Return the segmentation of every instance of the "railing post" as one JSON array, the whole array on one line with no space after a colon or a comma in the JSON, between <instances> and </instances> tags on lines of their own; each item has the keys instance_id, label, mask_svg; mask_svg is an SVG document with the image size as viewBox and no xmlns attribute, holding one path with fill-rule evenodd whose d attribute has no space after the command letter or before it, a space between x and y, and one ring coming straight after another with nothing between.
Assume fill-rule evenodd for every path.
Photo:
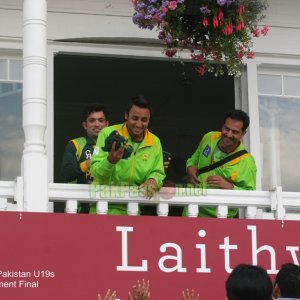
<instances>
[{"instance_id":1,"label":"railing post","mask_svg":"<svg viewBox=\"0 0 300 300\"><path fill-rule=\"evenodd\" d=\"M98 201L96 205L96 210L97 214L102 215L106 215L108 211L108 202L104 201Z\"/></svg>"},{"instance_id":2,"label":"railing post","mask_svg":"<svg viewBox=\"0 0 300 300\"><path fill-rule=\"evenodd\" d=\"M217 205L216 215L217 213L217 218L227 218L228 214L228 207L226 206L219 205L218 207Z\"/></svg>"},{"instance_id":3,"label":"railing post","mask_svg":"<svg viewBox=\"0 0 300 300\"><path fill-rule=\"evenodd\" d=\"M0 198L0 211L6 211L7 209L7 198Z\"/></svg>"},{"instance_id":4,"label":"railing post","mask_svg":"<svg viewBox=\"0 0 300 300\"><path fill-rule=\"evenodd\" d=\"M281 186L277 186L275 190L276 197L277 203L276 215L276 219L283 220L284 220L285 216L285 209L283 205L282 188Z\"/></svg>"},{"instance_id":5,"label":"railing post","mask_svg":"<svg viewBox=\"0 0 300 300\"><path fill-rule=\"evenodd\" d=\"M168 203L159 203L157 206L157 215L160 216L168 216L169 211L169 207Z\"/></svg>"},{"instance_id":6,"label":"railing post","mask_svg":"<svg viewBox=\"0 0 300 300\"><path fill-rule=\"evenodd\" d=\"M17 177L15 181L14 193L15 195L15 200L17 204L17 211L24 211L24 197L23 193L24 189L23 182L23 177Z\"/></svg>"},{"instance_id":7,"label":"railing post","mask_svg":"<svg viewBox=\"0 0 300 300\"><path fill-rule=\"evenodd\" d=\"M198 205L196 204L189 204L187 207L187 216L190 217L198 217L199 209Z\"/></svg>"},{"instance_id":8,"label":"railing post","mask_svg":"<svg viewBox=\"0 0 300 300\"><path fill-rule=\"evenodd\" d=\"M139 211L139 204L136 202L128 202L127 207L127 213L128 215L137 216Z\"/></svg>"},{"instance_id":9,"label":"railing post","mask_svg":"<svg viewBox=\"0 0 300 300\"><path fill-rule=\"evenodd\" d=\"M66 213L76 214L77 213L78 205L78 201L76 200L67 200L66 203Z\"/></svg>"},{"instance_id":10,"label":"railing post","mask_svg":"<svg viewBox=\"0 0 300 300\"><path fill-rule=\"evenodd\" d=\"M256 207L248 206L246 209L246 214L245 212L246 219L255 219L257 215L257 209Z\"/></svg>"}]
</instances>

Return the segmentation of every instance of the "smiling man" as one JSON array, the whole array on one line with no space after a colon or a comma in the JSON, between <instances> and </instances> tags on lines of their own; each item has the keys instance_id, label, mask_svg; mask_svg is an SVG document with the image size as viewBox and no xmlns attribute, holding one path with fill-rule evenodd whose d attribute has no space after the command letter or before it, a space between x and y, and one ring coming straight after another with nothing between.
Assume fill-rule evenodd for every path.
<instances>
[{"instance_id":1,"label":"smiling man","mask_svg":"<svg viewBox=\"0 0 300 300\"><path fill-rule=\"evenodd\" d=\"M94 184L105 185L138 186L144 190L146 197L150 198L155 191L160 188L165 177L163 162L162 148L159 138L153 134L147 129L150 121L151 111L149 103L143 96L134 97L125 113L125 123L107 127L100 132L92 159L91 166L91 172L94 179ZM125 147L116 148L116 142L113 143L110 152L104 151L105 141L113 131L122 136L127 140L127 146L131 148L132 152L128 159L123 158ZM122 204L109 204L108 214L127 214L126 205ZM90 212L95 214L95 206L93 206Z\"/></svg>"},{"instance_id":2,"label":"smiling man","mask_svg":"<svg viewBox=\"0 0 300 300\"><path fill-rule=\"evenodd\" d=\"M224 119L221 132L210 132L204 135L196 151L187 161L186 166L188 175L191 182L196 185L200 185L205 188L248 190L255 190L256 186L256 167L254 159L245 149L242 139L245 134L250 122L247 114L240 110L234 110L227 113ZM201 216L216 217L216 212L214 208L201 208L199 214ZM237 209L230 209L228 216L233 218L237 213Z\"/></svg>"},{"instance_id":3,"label":"smiling man","mask_svg":"<svg viewBox=\"0 0 300 300\"><path fill-rule=\"evenodd\" d=\"M102 106L95 104L88 106L84 108L82 125L86 132L86 137L79 137L69 141L65 149L61 169L61 173L64 179L68 182L83 184L91 183L92 180L89 168L91 159L98 135L102 129L108 125L106 109Z\"/></svg>"}]
</instances>

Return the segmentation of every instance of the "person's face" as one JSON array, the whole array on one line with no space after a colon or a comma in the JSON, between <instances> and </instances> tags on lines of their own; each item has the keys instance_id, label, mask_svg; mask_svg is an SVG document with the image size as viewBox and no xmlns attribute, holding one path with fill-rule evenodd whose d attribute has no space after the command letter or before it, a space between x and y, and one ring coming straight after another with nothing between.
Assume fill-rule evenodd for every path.
<instances>
[{"instance_id":1,"label":"person's face","mask_svg":"<svg viewBox=\"0 0 300 300\"><path fill-rule=\"evenodd\" d=\"M247 131L243 131L243 122L229 118L228 117L222 127L222 134L220 143L222 147L226 152L230 152L234 150L239 144L241 139Z\"/></svg>"},{"instance_id":2,"label":"person's face","mask_svg":"<svg viewBox=\"0 0 300 300\"><path fill-rule=\"evenodd\" d=\"M127 122L127 128L131 137L134 141L140 141L142 140L144 136L144 132L148 127L148 126L150 119L150 110L146 108L141 108L137 106L133 105L128 114L126 112L125 115L125 119Z\"/></svg>"},{"instance_id":3,"label":"person's face","mask_svg":"<svg viewBox=\"0 0 300 300\"><path fill-rule=\"evenodd\" d=\"M86 131L88 136L93 139L96 140L100 131L105 127L108 125L108 121L107 121L103 112L101 111L97 112L92 112L87 118L86 122L83 122L82 125L83 127Z\"/></svg>"}]
</instances>

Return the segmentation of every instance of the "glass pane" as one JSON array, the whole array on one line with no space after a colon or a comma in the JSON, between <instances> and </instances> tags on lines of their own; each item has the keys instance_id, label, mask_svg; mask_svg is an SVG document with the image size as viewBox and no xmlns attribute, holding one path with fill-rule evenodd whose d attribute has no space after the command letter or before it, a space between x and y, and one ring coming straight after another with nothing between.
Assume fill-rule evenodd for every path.
<instances>
[{"instance_id":1,"label":"glass pane","mask_svg":"<svg viewBox=\"0 0 300 300\"><path fill-rule=\"evenodd\" d=\"M22 60L10 60L10 80L22 80L22 69L23 65L22 64Z\"/></svg>"},{"instance_id":2,"label":"glass pane","mask_svg":"<svg viewBox=\"0 0 300 300\"><path fill-rule=\"evenodd\" d=\"M300 77L294 76L284 76L284 93L285 95L300 96Z\"/></svg>"},{"instance_id":3,"label":"glass pane","mask_svg":"<svg viewBox=\"0 0 300 300\"><path fill-rule=\"evenodd\" d=\"M7 76L7 60L5 59L0 59L0 79L6 79L4 80L8 79Z\"/></svg>"},{"instance_id":4,"label":"glass pane","mask_svg":"<svg viewBox=\"0 0 300 300\"><path fill-rule=\"evenodd\" d=\"M282 85L281 76L277 75L265 75L259 74L258 77L258 92L261 94L266 94L281 95L282 93Z\"/></svg>"},{"instance_id":5,"label":"glass pane","mask_svg":"<svg viewBox=\"0 0 300 300\"><path fill-rule=\"evenodd\" d=\"M0 141L1 139L0 148L0 180L13 180L16 176L20 176L21 162L21 158L24 140L24 136L22 128L22 85L15 83L0 83Z\"/></svg>"},{"instance_id":6,"label":"glass pane","mask_svg":"<svg viewBox=\"0 0 300 300\"><path fill-rule=\"evenodd\" d=\"M300 147L300 99L261 96L259 98L260 120L260 127L261 141L263 145L263 189L268 190L277 185L281 185L284 191L300 192L300 171L300 156L298 155Z\"/></svg>"}]
</instances>

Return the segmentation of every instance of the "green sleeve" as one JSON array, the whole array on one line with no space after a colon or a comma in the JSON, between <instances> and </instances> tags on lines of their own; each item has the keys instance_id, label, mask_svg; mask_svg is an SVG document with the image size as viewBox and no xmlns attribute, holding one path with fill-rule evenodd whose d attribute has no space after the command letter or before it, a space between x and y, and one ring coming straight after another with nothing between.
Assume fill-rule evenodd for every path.
<instances>
[{"instance_id":1,"label":"green sleeve","mask_svg":"<svg viewBox=\"0 0 300 300\"><path fill-rule=\"evenodd\" d=\"M110 127L111 128L104 128L100 133L98 136L97 142L93 154L90 168L91 174L97 183L100 178L103 179L107 179L108 182L116 165L109 162L108 160L108 156L109 152L103 151L102 148L105 144L105 141L108 136L114 129Z\"/></svg>"},{"instance_id":2,"label":"green sleeve","mask_svg":"<svg viewBox=\"0 0 300 300\"><path fill-rule=\"evenodd\" d=\"M78 162L76 154L76 149L74 145L71 141L69 141L65 149L63 157L61 169L61 173L62 177L67 181L65 182L70 182L75 180L84 173L82 171L80 168L79 162Z\"/></svg>"},{"instance_id":3,"label":"green sleeve","mask_svg":"<svg viewBox=\"0 0 300 300\"><path fill-rule=\"evenodd\" d=\"M191 157L187 160L186 164L186 168L191 167L189 166L194 166L198 167L200 154L201 153L201 149L202 145L201 146L202 141L202 139L198 146L196 150Z\"/></svg>"},{"instance_id":4,"label":"green sleeve","mask_svg":"<svg viewBox=\"0 0 300 300\"><path fill-rule=\"evenodd\" d=\"M163 162L163 156L161 144L158 138L157 137L156 141L158 152L156 156L155 155L155 160L153 166L153 168L151 172L148 177L149 180L151 178L155 180L159 188L162 186L164 178L165 178L165 174Z\"/></svg>"}]
</instances>

